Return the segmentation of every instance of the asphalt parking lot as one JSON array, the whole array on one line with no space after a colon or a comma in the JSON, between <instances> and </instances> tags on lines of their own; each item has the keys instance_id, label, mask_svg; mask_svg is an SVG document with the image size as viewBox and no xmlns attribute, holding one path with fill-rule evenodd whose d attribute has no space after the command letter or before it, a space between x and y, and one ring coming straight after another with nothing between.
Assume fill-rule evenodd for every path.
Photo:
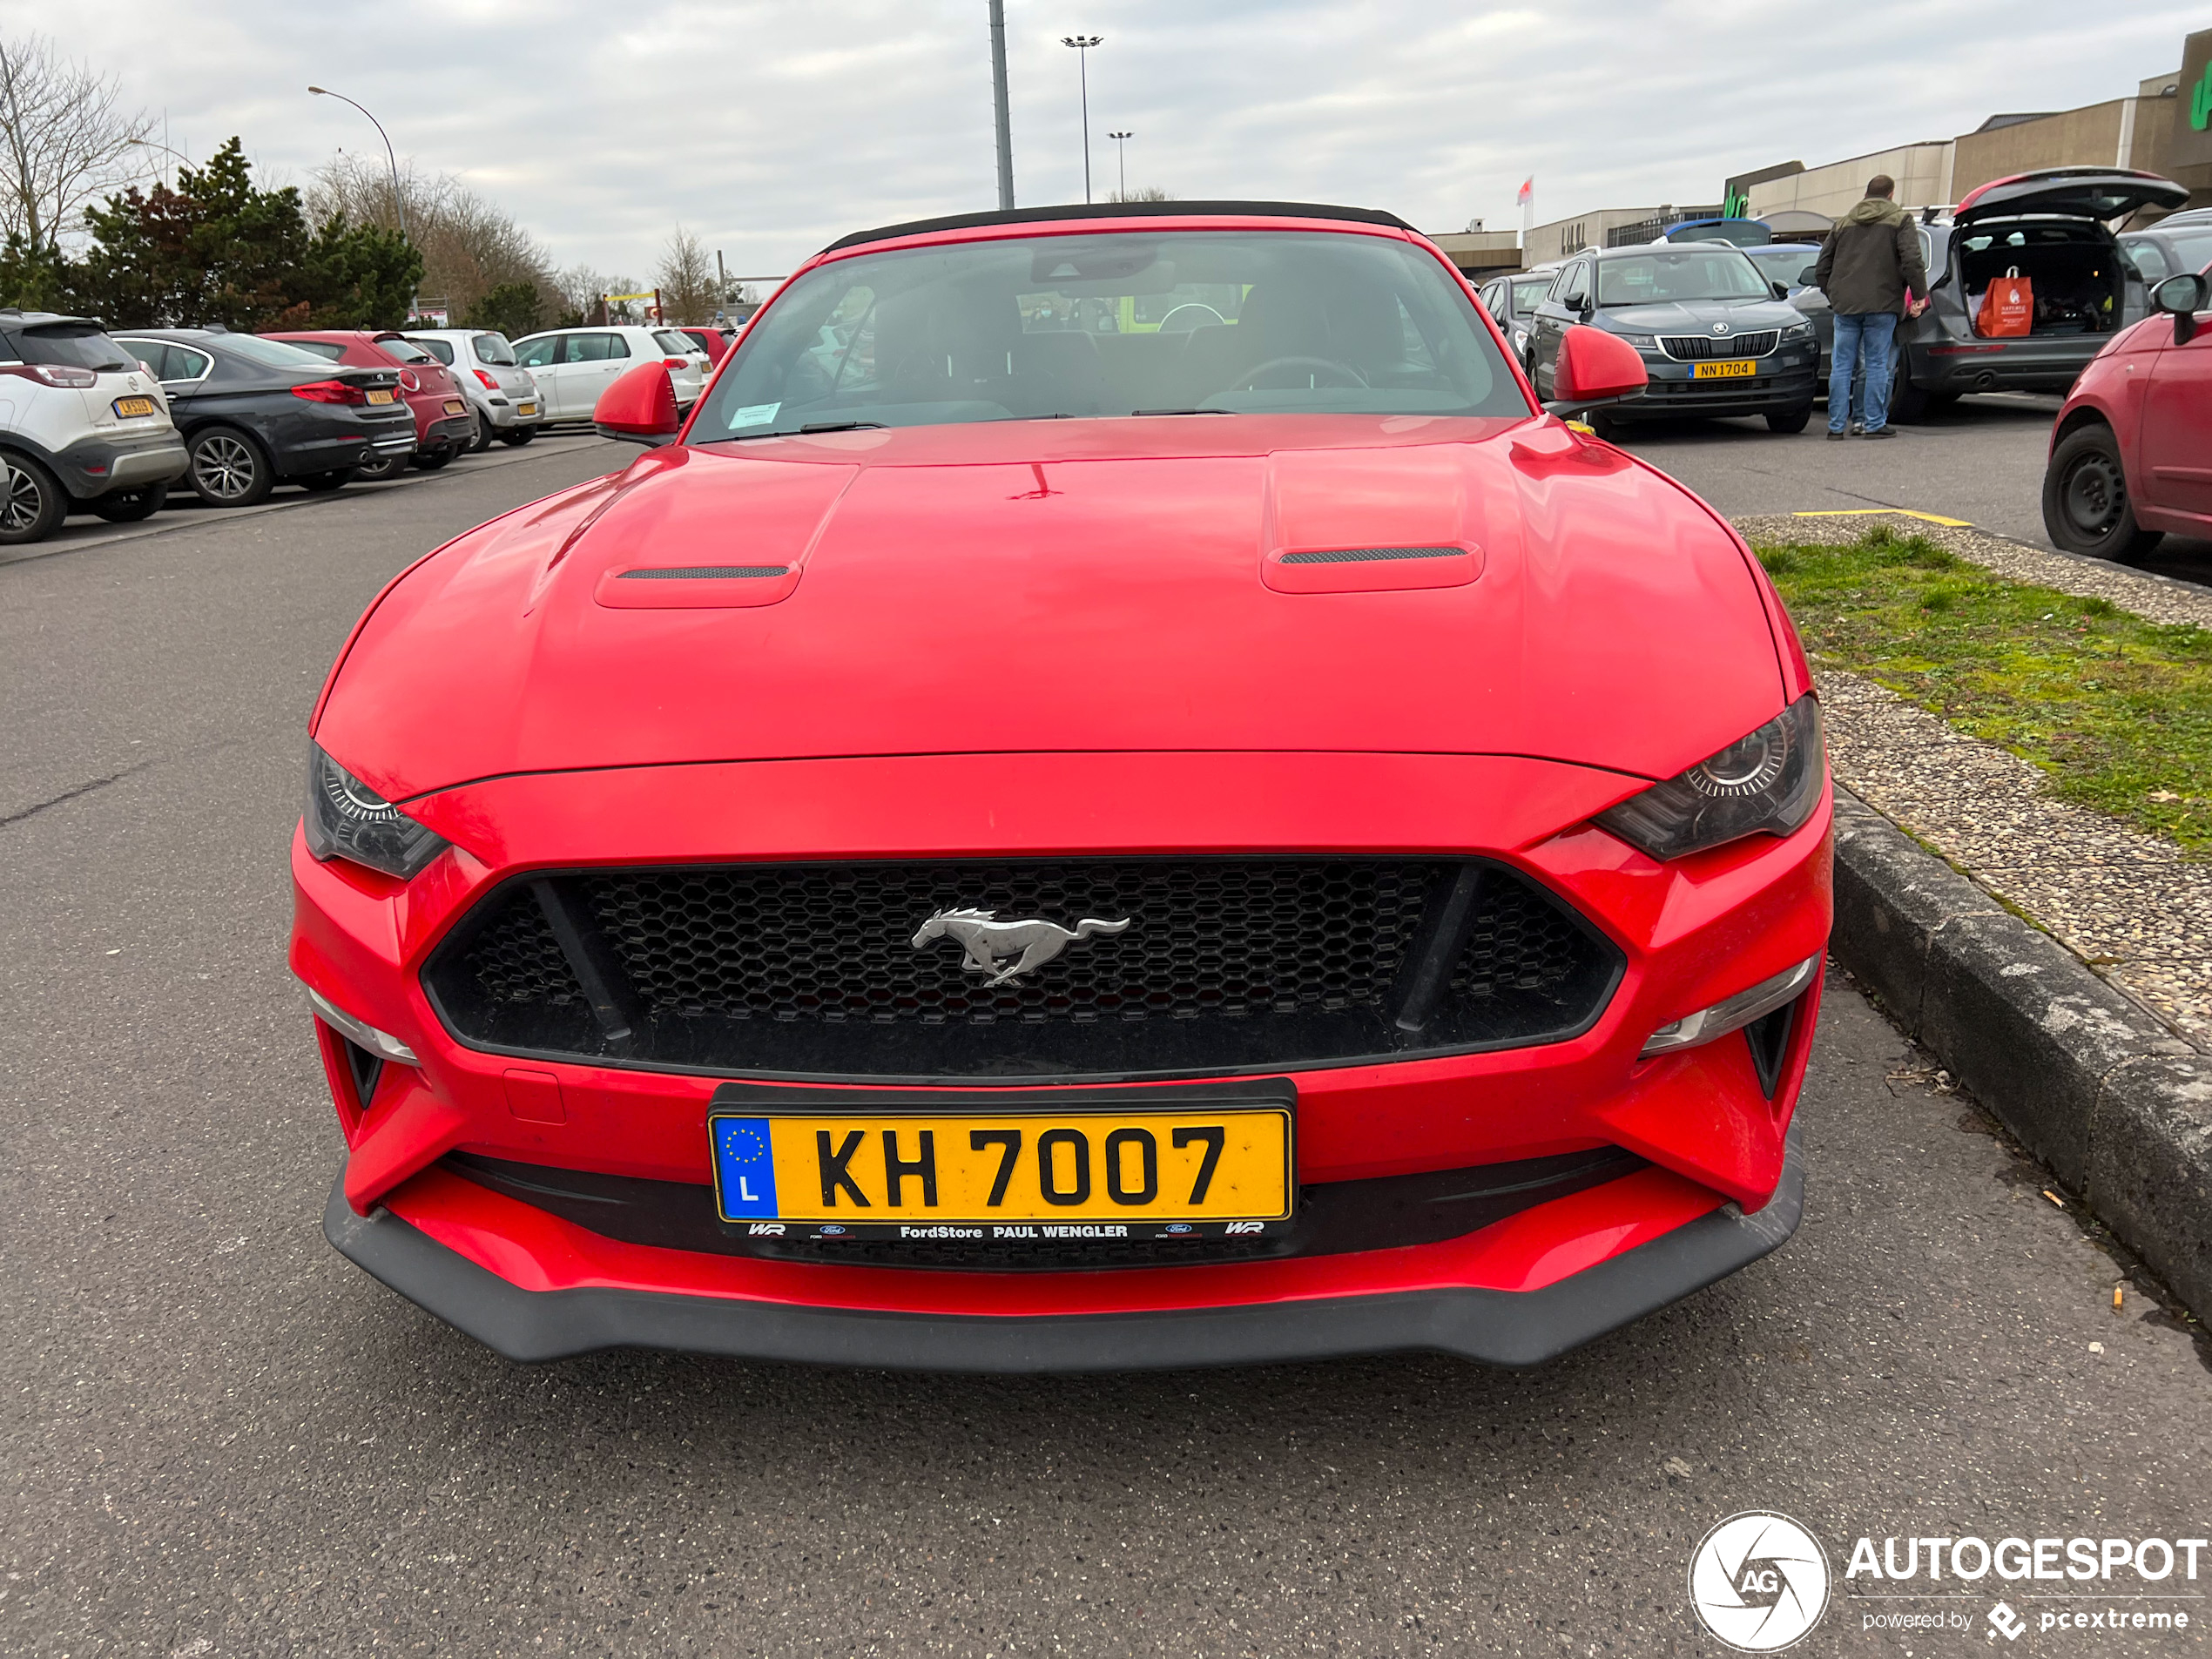
<instances>
[{"instance_id":1,"label":"asphalt parking lot","mask_svg":"<svg viewBox=\"0 0 2212 1659\"><path fill-rule=\"evenodd\" d=\"M1896 440L1871 443L1825 438L1825 405L1816 407L1813 424L1802 435L1770 434L1762 420L1689 421L1631 427L1625 440L1628 449L1683 480L1727 515L1737 516L1896 508L1963 519L1997 535L2048 549L2040 509L2040 490L2050 427L2063 401L2057 396L2003 394L1966 397L1919 423L1898 426ZM2144 568L2196 583L2212 582L2212 543L2168 536Z\"/></svg>"},{"instance_id":2,"label":"asphalt parking lot","mask_svg":"<svg viewBox=\"0 0 2212 1659\"><path fill-rule=\"evenodd\" d=\"M2111 1305L2122 1271L1964 1101L1937 1092L1895 1032L1848 986L1835 982L1804 1106L1809 1207L1797 1239L1737 1278L1540 1372L1505 1374L1420 1356L1263 1371L1033 1379L823 1372L638 1352L516 1368L416 1312L327 1250L318 1222L341 1148L284 948L305 717L330 658L366 599L410 558L462 528L634 454L583 438L476 458L405 484L77 534L0 568L0 1411L9 1501L0 1520L0 1650L43 1654L506 1653L1343 1655L1704 1652L1683 1590L1691 1548L1718 1519L1750 1507L1791 1514L1826 1544L1840 1595L1807 1651L1927 1652L1921 1637L1862 1629L1867 1582L1840 1580L1856 1535L2204 1534L2212 1482L2212 1359L2139 1285ZM1870 448L1901 477L1934 432L1878 447L1767 435L1656 435L1633 446L1738 511L1815 509L1849 491ZM1915 483L1913 506L1986 523L2000 496L1973 450L1950 476L1986 487L1988 509ZM2027 415L1966 435L2034 474L2041 444Z\"/></svg>"}]
</instances>

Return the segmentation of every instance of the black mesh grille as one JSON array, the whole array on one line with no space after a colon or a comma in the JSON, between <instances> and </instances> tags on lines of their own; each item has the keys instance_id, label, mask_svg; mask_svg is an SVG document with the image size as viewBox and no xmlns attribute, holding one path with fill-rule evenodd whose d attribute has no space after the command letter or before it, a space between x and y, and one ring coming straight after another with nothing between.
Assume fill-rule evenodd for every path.
<instances>
[{"instance_id":1,"label":"black mesh grille","mask_svg":"<svg viewBox=\"0 0 2212 1659\"><path fill-rule=\"evenodd\" d=\"M767 566L721 566L644 568L621 572L621 580L651 579L696 580L776 577L789 574L788 565Z\"/></svg>"},{"instance_id":2,"label":"black mesh grille","mask_svg":"<svg viewBox=\"0 0 2212 1659\"><path fill-rule=\"evenodd\" d=\"M751 1075L992 1078L1251 1070L1451 1048L1502 1046L1570 1035L1595 1017L1618 973L1618 953L1557 900L1508 868L1486 864L1462 940L1430 938L1461 864L1445 860L1286 858L720 866L585 873L554 878L585 934L586 970L608 981L610 1015L598 1019L528 885L509 883L485 900L432 960L424 981L446 1021L463 1041L496 1049ZM991 986L952 934L914 944L933 915L954 910L1046 921L1047 958L1014 981ZM1419 962L1443 952L1452 971L1415 1031L1400 1028Z\"/></svg>"},{"instance_id":3,"label":"black mesh grille","mask_svg":"<svg viewBox=\"0 0 2212 1659\"><path fill-rule=\"evenodd\" d=\"M1391 547L1294 552L1285 556L1281 562L1286 565L1318 564L1430 559L1460 556L1463 550L1456 546Z\"/></svg>"},{"instance_id":4,"label":"black mesh grille","mask_svg":"<svg viewBox=\"0 0 2212 1659\"><path fill-rule=\"evenodd\" d=\"M1774 350L1778 342L1778 331L1770 330L1725 336L1662 336L1661 344L1667 355L1679 361L1707 361L1763 356Z\"/></svg>"}]
</instances>

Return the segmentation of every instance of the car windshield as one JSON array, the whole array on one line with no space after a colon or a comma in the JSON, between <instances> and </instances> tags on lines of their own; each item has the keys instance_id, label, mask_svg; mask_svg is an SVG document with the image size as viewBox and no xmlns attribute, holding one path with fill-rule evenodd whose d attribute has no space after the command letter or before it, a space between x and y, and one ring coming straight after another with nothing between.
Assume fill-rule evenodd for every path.
<instances>
[{"instance_id":1,"label":"car windshield","mask_svg":"<svg viewBox=\"0 0 2212 1659\"><path fill-rule=\"evenodd\" d=\"M455 361L455 347L450 341L434 337L415 339L412 342L428 352L442 365L449 366Z\"/></svg>"},{"instance_id":2,"label":"car windshield","mask_svg":"<svg viewBox=\"0 0 2212 1659\"><path fill-rule=\"evenodd\" d=\"M747 329L691 430L694 442L857 425L900 426L1204 411L1524 416L1528 406L1462 287L1433 256L1399 240L1355 233L1170 231L1015 238L853 255L807 272Z\"/></svg>"},{"instance_id":3,"label":"car windshield","mask_svg":"<svg viewBox=\"0 0 2212 1659\"><path fill-rule=\"evenodd\" d=\"M2202 228L2168 233L2175 256L2180 260L2176 268L2179 272L2201 272L2212 263L2212 226Z\"/></svg>"},{"instance_id":4,"label":"car windshield","mask_svg":"<svg viewBox=\"0 0 2212 1659\"><path fill-rule=\"evenodd\" d=\"M1770 298L1767 280L1741 250L1715 245L1660 250L1600 260L1598 266L1598 301L1601 306L1633 306L1654 303Z\"/></svg>"},{"instance_id":5,"label":"car windshield","mask_svg":"<svg viewBox=\"0 0 2212 1659\"><path fill-rule=\"evenodd\" d=\"M22 361L27 364L65 365L106 373L136 370L138 362L107 337L97 326L88 323L51 324L25 330L16 338Z\"/></svg>"},{"instance_id":6,"label":"car windshield","mask_svg":"<svg viewBox=\"0 0 2212 1659\"><path fill-rule=\"evenodd\" d=\"M401 363L413 365L438 361L419 343L396 337L377 339L374 344Z\"/></svg>"},{"instance_id":7,"label":"car windshield","mask_svg":"<svg viewBox=\"0 0 2212 1659\"><path fill-rule=\"evenodd\" d=\"M1517 318L1533 316L1548 293L1552 280L1548 276L1542 279L1509 284L1509 290L1512 299L1512 315Z\"/></svg>"},{"instance_id":8,"label":"car windshield","mask_svg":"<svg viewBox=\"0 0 2212 1659\"><path fill-rule=\"evenodd\" d=\"M657 331L652 334L655 343L664 351L679 354L686 354L699 348L698 345L681 332L671 329Z\"/></svg>"},{"instance_id":9,"label":"car windshield","mask_svg":"<svg viewBox=\"0 0 2212 1659\"><path fill-rule=\"evenodd\" d=\"M516 357L511 345L503 335L496 333L482 333L471 337L471 347L478 361L485 364L496 367L516 367Z\"/></svg>"},{"instance_id":10,"label":"car windshield","mask_svg":"<svg viewBox=\"0 0 2212 1659\"><path fill-rule=\"evenodd\" d=\"M1770 280L1790 284L1811 282L1811 273L1818 260L1818 248L1803 245L1778 245L1747 250L1745 254L1758 266Z\"/></svg>"},{"instance_id":11,"label":"car windshield","mask_svg":"<svg viewBox=\"0 0 2212 1659\"><path fill-rule=\"evenodd\" d=\"M330 361L295 344L241 334L226 334L214 337L223 347L250 361L264 367L290 369L305 368L327 368Z\"/></svg>"}]
</instances>

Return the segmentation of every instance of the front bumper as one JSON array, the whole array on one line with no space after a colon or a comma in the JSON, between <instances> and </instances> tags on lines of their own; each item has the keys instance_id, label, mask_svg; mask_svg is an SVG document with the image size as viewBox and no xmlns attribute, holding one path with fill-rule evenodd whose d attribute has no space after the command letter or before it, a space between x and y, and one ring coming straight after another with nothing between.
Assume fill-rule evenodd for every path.
<instances>
[{"instance_id":1,"label":"front bumper","mask_svg":"<svg viewBox=\"0 0 2212 1659\"><path fill-rule=\"evenodd\" d=\"M1798 1136L1792 1132L1778 1183L1765 1204L1748 1213L1732 1203L1538 1290L1519 1291L1461 1286L1108 1313L1002 1317L906 1312L597 1285L538 1291L518 1286L382 1207L362 1217L347 1203L342 1171L327 1202L323 1231L333 1247L393 1290L513 1361L542 1362L612 1347L664 1348L764 1360L947 1372L1071 1372L1277 1363L1392 1352L1433 1351L1501 1366L1534 1366L1691 1294L1774 1251L1795 1233L1802 1214L1803 1177Z\"/></svg>"},{"instance_id":2,"label":"front bumper","mask_svg":"<svg viewBox=\"0 0 2212 1659\"><path fill-rule=\"evenodd\" d=\"M1660 866L1588 822L1634 786L1619 774L1510 757L1211 754L981 755L665 766L491 779L411 801L410 812L456 846L406 887L294 846L294 973L345 1013L407 1045L420 1064L386 1063L364 1098L337 1034L320 1026L325 1064L349 1154L333 1241L397 1288L518 1357L635 1341L876 1364L1164 1365L1422 1345L1527 1364L1690 1291L1759 1252L1744 1243L1689 1249L1728 1204L1770 1218L1795 1214L1784 1147L1814 1028L1818 989L1805 993L1775 1077L1763 1083L1744 1035L1642 1059L1650 1032L1821 951L1831 919L1830 806L1787 840L1760 838ZM1194 858L1280 846L1393 855L1431 849L1502 861L1574 907L1618 948L1626 966L1595 1022L1571 1036L1514 1047L1245 1069L1295 1085L1300 1186L1383 1179L1616 1148L1652 1167L1433 1242L1243 1261L986 1271L735 1255L609 1233L455 1172L456 1157L700 1187L708 1178L707 1110L728 1070L495 1051L456 1040L425 994L422 968L458 922L514 873L608 862L610 833L625 860L664 863L1048 856L1073 848L1183 848ZM1670 1263L1684 1250L1697 1265L1587 1276L1615 1257Z\"/></svg>"},{"instance_id":3,"label":"front bumper","mask_svg":"<svg viewBox=\"0 0 2212 1659\"><path fill-rule=\"evenodd\" d=\"M1817 351L1811 344L1756 361L1758 371L1750 378L1699 379L1691 377L1692 364L1645 357L1649 381L1644 395L1607 409L1609 415L1622 419L1662 419L1727 417L1810 408L1817 388Z\"/></svg>"},{"instance_id":4,"label":"front bumper","mask_svg":"<svg viewBox=\"0 0 2212 1659\"><path fill-rule=\"evenodd\" d=\"M180 478L189 467L189 455L183 440L173 429L125 438L91 438L72 444L57 456L64 486L77 501L90 501L118 491L137 489Z\"/></svg>"}]
</instances>

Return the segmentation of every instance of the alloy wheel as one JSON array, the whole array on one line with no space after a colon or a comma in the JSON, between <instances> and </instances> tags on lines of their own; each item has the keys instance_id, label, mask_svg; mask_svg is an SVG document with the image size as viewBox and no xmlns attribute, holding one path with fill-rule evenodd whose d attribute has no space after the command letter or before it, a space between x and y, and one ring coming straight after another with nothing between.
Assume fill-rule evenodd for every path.
<instances>
[{"instance_id":1,"label":"alloy wheel","mask_svg":"<svg viewBox=\"0 0 2212 1659\"><path fill-rule=\"evenodd\" d=\"M220 432L204 438L195 449L192 463L195 480L207 494L222 501L233 501L248 494L256 484L258 473L257 458L245 441Z\"/></svg>"},{"instance_id":2,"label":"alloy wheel","mask_svg":"<svg viewBox=\"0 0 2212 1659\"><path fill-rule=\"evenodd\" d=\"M18 535L29 532L44 513L48 503L40 480L10 459L0 462L4 468L4 501L0 502L0 529Z\"/></svg>"}]
</instances>

